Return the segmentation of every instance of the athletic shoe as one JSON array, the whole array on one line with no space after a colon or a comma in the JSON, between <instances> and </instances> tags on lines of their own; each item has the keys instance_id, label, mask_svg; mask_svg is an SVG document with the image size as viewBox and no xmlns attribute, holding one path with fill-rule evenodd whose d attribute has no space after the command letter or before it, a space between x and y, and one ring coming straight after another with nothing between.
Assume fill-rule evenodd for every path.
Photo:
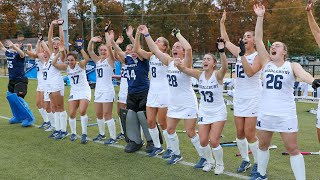
<instances>
[{"instance_id":1,"label":"athletic shoe","mask_svg":"<svg viewBox=\"0 0 320 180\"><path fill-rule=\"evenodd\" d=\"M164 152L164 149L162 147L158 148L154 147L152 152L150 154L149 152L149 157L153 157L158 155Z\"/></svg>"},{"instance_id":2,"label":"athletic shoe","mask_svg":"<svg viewBox=\"0 0 320 180\"><path fill-rule=\"evenodd\" d=\"M118 134L116 139L119 140L125 139L125 135L122 133L120 133Z\"/></svg>"},{"instance_id":3,"label":"athletic shoe","mask_svg":"<svg viewBox=\"0 0 320 180\"><path fill-rule=\"evenodd\" d=\"M199 169L204 167L204 166L207 162L205 158L201 158L199 162L194 166L194 168Z\"/></svg>"},{"instance_id":4,"label":"athletic shoe","mask_svg":"<svg viewBox=\"0 0 320 180\"><path fill-rule=\"evenodd\" d=\"M81 144L86 144L88 140L87 139L87 134L82 134L81 139Z\"/></svg>"},{"instance_id":5,"label":"athletic shoe","mask_svg":"<svg viewBox=\"0 0 320 180\"><path fill-rule=\"evenodd\" d=\"M53 131L56 129L54 127L50 125L47 129L45 129L46 132Z\"/></svg>"},{"instance_id":6,"label":"athletic shoe","mask_svg":"<svg viewBox=\"0 0 320 180\"><path fill-rule=\"evenodd\" d=\"M60 131L56 131L56 130L51 133L53 134L50 134L48 138L54 138L60 134Z\"/></svg>"},{"instance_id":7,"label":"athletic shoe","mask_svg":"<svg viewBox=\"0 0 320 180\"><path fill-rule=\"evenodd\" d=\"M71 134L70 139L71 141L75 141L77 139L77 135L75 134Z\"/></svg>"},{"instance_id":8,"label":"athletic shoe","mask_svg":"<svg viewBox=\"0 0 320 180\"><path fill-rule=\"evenodd\" d=\"M103 143L106 145L116 144L117 142L118 141L112 138L109 138L108 140Z\"/></svg>"},{"instance_id":9,"label":"athletic shoe","mask_svg":"<svg viewBox=\"0 0 320 180\"><path fill-rule=\"evenodd\" d=\"M211 171L214 167L214 164L210 163L206 163L202 169L203 171L207 172Z\"/></svg>"},{"instance_id":10,"label":"athletic shoe","mask_svg":"<svg viewBox=\"0 0 320 180\"><path fill-rule=\"evenodd\" d=\"M267 175L262 176L258 171L254 176L255 177L250 178L250 180L267 180Z\"/></svg>"},{"instance_id":11,"label":"athletic shoe","mask_svg":"<svg viewBox=\"0 0 320 180\"><path fill-rule=\"evenodd\" d=\"M69 135L69 134L66 130L65 132L61 131L59 135L54 139L58 140L63 139Z\"/></svg>"},{"instance_id":12,"label":"athletic shoe","mask_svg":"<svg viewBox=\"0 0 320 180\"><path fill-rule=\"evenodd\" d=\"M126 146L124 150L124 151L128 153L132 153L137 151L144 145L142 144L137 144L134 142L129 140L129 141Z\"/></svg>"},{"instance_id":13,"label":"athletic shoe","mask_svg":"<svg viewBox=\"0 0 320 180\"><path fill-rule=\"evenodd\" d=\"M163 159L167 159L172 157L173 153L174 152L170 149L167 149L162 156Z\"/></svg>"},{"instance_id":14,"label":"athletic shoe","mask_svg":"<svg viewBox=\"0 0 320 180\"><path fill-rule=\"evenodd\" d=\"M238 167L237 171L238 173L242 172L246 172L247 169L251 167L251 163L247 161L242 161L241 165Z\"/></svg>"},{"instance_id":15,"label":"athletic shoe","mask_svg":"<svg viewBox=\"0 0 320 180\"><path fill-rule=\"evenodd\" d=\"M154 148L154 144L152 140L151 141L147 141L146 150L147 153L151 153L152 152Z\"/></svg>"},{"instance_id":16,"label":"athletic shoe","mask_svg":"<svg viewBox=\"0 0 320 180\"><path fill-rule=\"evenodd\" d=\"M257 163L254 163L254 164L251 169L250 176L252 176L253 177L257 172L257 167L258 169L257 165L258 167Z\"/></svg>"},{"instance_id":17,"label":"athletic shoe","mask_svg":"<svg viewBox=\"0 0 320 180\"><path fill-rule=\"evenodd\" d=\"M216 176L217 175L218 175L223 173L224 171L224 166L222 165L217 164L214 171Z\"/></svg>"},{"instance_id":18,"label":"athletic shoe","mask_svg":"<svg viewBox=\"0 0 320 180\"><path fill-rule=\"evenodd\" d=\"M42 129L46 129L50 126L50 122L43 122L43 124L38 128Z\"/></svg>"},{"instance_id":19,"label":"athletic shoe","mask_svg":"<svg viewBox=\"0 0 320 180\"><path fill-rule=\"evenodd\" d=\"M98 134L98 136L92 140L95 141L100 141L107 138L106 137L105 135Z\"/></svg>"},{"instance_id":20,"label":"athletic shoe","mask_svg":"<svg viewBox=\"0 0 320 180\"><path fill-rule=\"evenodd\" d=\"M171 158L168 162L169 165L171 165L175 164L183 159L184 158L180 155L177 155L173 154Z\"/></svg>"}]
</instances>

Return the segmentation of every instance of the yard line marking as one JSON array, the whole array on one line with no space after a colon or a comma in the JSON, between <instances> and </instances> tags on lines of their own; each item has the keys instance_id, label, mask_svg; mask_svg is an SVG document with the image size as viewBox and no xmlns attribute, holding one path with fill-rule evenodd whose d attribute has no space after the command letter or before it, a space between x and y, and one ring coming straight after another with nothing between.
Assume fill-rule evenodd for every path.
<instances>
[{"instance_id":1,"label":"yard line marking","mask_svg":"<svg viewBox=\"0 0 320 180\"><path fill-rule=\"evenodd\" d=\"M241 179L249 179L250 177L234 173L226 171L225 170L223 174L229 176ZM186 166L190 166L192 167L196 164L189 162L185 161L181 161L178 163ZM121 145L113 144L115 145L106 145L109 146L114 147L120 149L125 149L125 147ZM91 138L87 138L87 140L92 142L102 144L104 145L104 142L102 141L93 141ZM140 151L135 152L142 155L149 155L146 152ZM0 114L0 118L9 120L10 118L5 116L1 116ZM162 157L158 155L157 154L156 158L162 159ZM35 125L33 126L38 128L41 126L37 125ZM79 138L81 138L81 136L79 135L76 136Z\"/></svg>"}]
</instances>

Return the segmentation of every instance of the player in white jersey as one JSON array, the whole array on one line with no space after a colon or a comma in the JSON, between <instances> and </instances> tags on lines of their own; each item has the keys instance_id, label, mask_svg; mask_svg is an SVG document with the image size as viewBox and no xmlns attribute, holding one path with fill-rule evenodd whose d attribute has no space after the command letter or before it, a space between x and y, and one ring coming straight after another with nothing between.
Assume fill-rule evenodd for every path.
<instances>
[{"instance_id":1,"label":"player in white jersey","mask_svg":"<svg viewBox=\"0 0 320 180\"><path fill-rule=\"evenodd\" d=\"M169 158L172 151L168 143L168 136L166 118L168 102L168 96L169 86L167 82L167 69L168 64L163 63L151 52L144 51L140 46L140 32L135 40L134 45L133 51L136 52L140 56L145 59L149 59L149 71L151 72L150 81L150 85L147 98L146 113L150 135L151 135L154 145L153 151L149 153L149 157L153 157L164 152L160 142L159 131L156 120L157 118L163 132L165 141L167 142L167 149L162 158ZM161 52L168 54L170 50L169 41L163 37L158 37L155 43ZM137 30L140 30L139 26Z\"/></svg>"},{"instance_id":2,"label":"player in white jersey","mask_svg":"<svg viewBox=\"0 0 320 180\"><path fill-rule=\"evenodd\" d=\"M245 32L243 39L245 46L245 58L240 58L241 51L239 47L235 45L229 40L224 23L226 19L226 12L224 11L223 15L220 22L221 37L226 41L226 48L237 58L236 67L235 66L236 72L235 85L233 101L234 107L234 118L236 129L236 136L237 146L240 152L242 159L241 165L237 168L237 173L244 172L251 167L250 160L248 154L248 145L252 152L254 159L254 164L251 170L250 175L254 175L257 171L257 160L258 140L256 136L256 126L258 104L262 89L260 77L261 73L261 63L260 59L257 55L255 47L254 38L254 32L250 31Z\"/></svg>"},{"instance_id":3,"label":"player in white jersey","mask_svg":"<svg viewBox=\"0 0 320 180\"><path fill-rule=\"evenodd\" d=\"M35 59L35 63L37 70L37 79L38 83L36 91L36 105L38 108L39 113L40 113L42 118L44 122L42 124L39 128L47 130L51 125L49 120L50 118L52 122L54 119L53 120L53 115L51 112L50 105L49 103L46 107L44 101L44 84L42 68L43 70L43 64L42 62L38 57L36 53L32 51L32 44L27 44L27 47L26 54L30 57ZM38 34L41 35L43 34Z\"/></svg>"},{"instance_id":4,"label":"player in white jersey","mask_svg":"<svg viewBox=\"0 0 320 180\"><path fill-rule=\"evenodd\" d=\"M76 129L76 113L79 108L81 123L82 130L81 143L86 145L87 139L87 126L88 122L87 109L91 99L91 90L87 80L86 74L85 67L89 60L90 59L86 52L83 49L82 44L83 46L83 39L79 39L75 41L75 46L78 52L80 52L84 60L78 62L77 55L73 53L69 53L66 55L67 59L67 64L61 63L57 63L58 58L59 54L56 55L52 62L53 66L62 71L66 71L70 82L71 88L69 98L69 122L71 133L70 140L72 141L76 140L77 136ZM64 46L61 50L59 46L59 50L64 51Z\"/></svg>"},{"instance_id":5,"label":"player in white jersey","mask_svg":"<svg viewBox=\"0 0 320 180\"><path fill-rule=\"evenodd\" d=\"M312 13L313 5L314 5L312 1L309 1L307 7L306 6L308 20L309 26L314 37L319 47L320 47L320 29L314 18L313 14ZM318 103L317 115L317 119L316 123L318 138L319 144L320 142L320 103Z\"/></svg>"},{"instance_id":6,"label":"player in white jersey","mask_svg":"<svg viewBox=\"0 0 320 180\"><path fill-rule=\"evenodd\" d=\"M152 39L148 31L147 27L142 25L143 26L139 26L139 31L143 34L152 53L163 63L168 65L167 77L169 84L169 95L168 104L167 121L168 141L171 148L172 148L173 154L171 158L168 162L168 164L175 164L182 160L179 145L179 140L176 131L177 126L180 121L180 119L184 119L184 124L187 134L198 153L201 158L202 156L202 151L200 151L200 142L199 137L195 130L197 119L197 107L198 105L196 96L193 90L191 81L191 77L181 72L175 67L174 63L174 59L177 58L183 59L183 61L186 67L191 68L192 66L192 50L191 46L185 38L180 34L180 30L174 28L171 34L178 38L179 41L175 43L172 48L172 53L173 57L161 51ZM203 167L202 159L195 167Z\"/></svg>"},{"instance_id":7,"label":"player in white jersey","mask_svg":"<svg viewBox=\"0 0 320 180\"><path fill-rule=\"evenodd\" d=\"M175 59L175 64L181 72L185 73L195 78L199 81L199 90L201 98L200 101L198 119L198 125L201 149L204 157L207 161L204 167L203 166L203 171L209 171L215 167L215 175L222 174L224 170L223 155L223 150L220 144L220 138L225 122L227 119L227 112L222 93L223 87L223 79L228 69L228 65L225 53L224 52L225 45L222 38L218 38L217 43L217 47L220 54L221 62L222 66L219 70L215 70L217 61L213 54L210 53L205 55L203 58L203 72L193 69L185 67L183 63L180 59ZM209 140L213 150L210 150ZM213 158L212 153L214 155L215 161Z\"/></svg>"},{"instance_id":8,"label":"player in white jersey","mask_svg":"<svg viewBox=\"0 0 320 180\"><path fill-rule=\"evenodd\" d=\"M316 88L319 87L319 80L314 80L314 78L302 68L300 64L287 62L285 60L288 52L287 47L283 42L274 42L270 48L270 52L267 52L262 39L263 35L263 20L265 11L265 7L261 4L254 5L254 10L257 16L257 20L255 32L255 40L258 54L261 58L263 70L262 72L263 88L262 95L257 122L257 135L259 139L258 162L258 171L252 179L253 180L258 180L267 179L267 175L266 172L270 154L269 153L269 148L272 138L274 132L279 132L286 149L290 155L290 159L291 167L294 173L295 179L304 180L306 179L305 166L304 159L297 147L297 139L298 125L295 101L294 102L293 88L296 77Z\"/></svg>"},{"instance_id":9,"label":"player in white jersey","mask_svg":"<svg viewBox=\"0 0 320 180\"><path fill-rule=\"evenodd\" d=\"M113 144L117 143L116 136L115 122L112 116L113 103L115 98L115 93L114 88L112 82L112 76L114 67L114 63L115 59L111 48L111 44L108 31L109 25L107 25L105 31L106 44L100 45L98 50L100 55L96 55L94 51L94 43L102 41L100 37L93 37L90 41L88 46L88 50L89 54L92 59L96 64L96 84L94 98L99 133L97 137L92 140L97 141L102 140L106 138L105 133L105 119L109 130L110 138L104 144Z\"/></svg>"},{"instance_id":10,"label":"player in white jersey","mask_svg":"<svg viewBox=\"0 0 320 180\"><path fill-rule=\"evenodd\" d=\"M50 138L61 139L65 138L68 134L67 129L67 114L64 107L64 85L63 78L59 70L52 66L52 59L58 54L59 54L58 50L59 45L64 43L63 31L62 28L63 20L54 20L51 25L49 30L48 37L48 47L43 40L43 38L39 38L42 40L38 44L37 54L39 58L44 64L43 69L44 87L44 100L46 105L50 99L50 104L52 112L54 112L54 117L55 121L54 125L55 131L48 137ZM53 25L59 24L59 29L60 41L56 37L54 40L52 39L53 33ZM61 56L58 61L60 63L64 62L66 51L61 52ZM40 43L45 52L40 52Z\"/></svg>"}]
</instances>

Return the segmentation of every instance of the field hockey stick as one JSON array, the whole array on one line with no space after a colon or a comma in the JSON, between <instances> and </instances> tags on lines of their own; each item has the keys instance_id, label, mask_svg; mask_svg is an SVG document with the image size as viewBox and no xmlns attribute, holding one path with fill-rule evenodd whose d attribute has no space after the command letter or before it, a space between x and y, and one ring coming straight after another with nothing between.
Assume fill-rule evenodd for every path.
<instances>
[{"instance_id":1,"label":"field hockey stick","mask_svg":"<svg viewBox=\"0 0 320 180\"><path fill-rule=\"evenodd\" d=\"M186 133L186 130L176 130L177 133ZM198 133L198 130L196 130L196 133Z\"/></svg>"},{"instance_id":2,"label":"field hockey stick","mask_svg":"<svg viewBox=\"0 0 320 180\"><path fill-rule=\"evenodd\" d=\"M270 147L269 145L269 150L276 149L277 149L277 146L275 145L271 145ZM249 149L248 154L252 154L252 151L250 150ZM237 153L236 156L241 156L241 154L239 153Z\"/></svg>"},{"instance_id":3,"label":"field hockey stick","mask_svg":"<svg viewBox=\"0 0 320 180\"><path fill-rule=\"evenodd\" d=\"M299 152L303 155L320 155L320 151L318 152ZM282 155L289 155L289 153L287 152L282 152Z\"/></svg>"},{"instance_id":4,"label":"field hockey stick","mask_svg":"<svg viewBox=\"0 0 320 180\"><path fill-rule=\"evenodd\" d=\"M228 144L220 144L221 147L234 147L238 145L235 143L230 143Z\"/></svg>"},{"instance_id":5,"label":"field hockey stick","mask_svg":"<svg viewBox=\"0 0 320 180\"><path fill-rule=\"evenodd\" d=\"M237 142L235 141L232 141L228 142L224 142L220 143L220 145L225 144L233 144Z\"/></svg>"}]
</instances>

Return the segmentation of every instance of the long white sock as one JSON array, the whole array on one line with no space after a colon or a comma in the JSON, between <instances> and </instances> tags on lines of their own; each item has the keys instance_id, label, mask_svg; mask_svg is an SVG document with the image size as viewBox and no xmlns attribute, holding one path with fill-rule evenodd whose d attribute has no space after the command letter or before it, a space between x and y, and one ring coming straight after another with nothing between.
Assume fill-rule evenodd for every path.
<instances>
[{"instance_id":1,"label":"long white sock","mask_svg":"<svg viewBox=\"0 0 320 180\"><path fill-rule=\"evenodd\" d=\"M60 112L60 129L64 132L66 132L67 126L67 115L66 111L62 111L64 112Z\"/></svg>"},{"instance_id":2,"label":"long white sock","mask_svg":"<svg viewBox=\"0 0 320 180\"><path fill-rule=\"evenodd\" d=\"M172 150L175 155L179 155L181 154L180 151L179 144L179 140L177 135L176 132L172 134L168 134L168 139L169 139Z\"/></svg>"},{"instance_id":3,"label":"long white sock","mask_svg":"<svg viewBox=\"0 0 320 180\"><path fill-rule=\"evenodd\" d=\"M61 130L60 123L60 112L56 112L54 113L55 125L55 129L56 131L60 131Z\"/></svg>"},{"instance_id":4,"label":"long white sock","mask_svg":"<svg viewBox=\"0 0 320 180\"><path fill-rule=\"evenodd\" d=\"M200 141L199 136L197 133L194 137L190 138L190 139L192 143L196 149L198 153L199 156L202 157L203 157L203 155L200 149Z\"/></svg>"},{"instance_id":5,"label":"long white sock","mask_svg":"<svg viewBox=\"0 0 320 180\"><path fill-rule=\"evenodd\" d=\"M105 120L103 119L97 119L98 126L99 130L99 134L104 135L105 135Z\"/></svg>"},{"instance_id":6,"label":"long white sock","mask_svg":"<svg viewBox=\"0 0 320 180\"><path fill-rule=\"evenodd\" d=\"M250 161L248 154L248 143L246 138L242 139L240 139L236 138L237 146L241 155L241 156L244 161Z\"/></svg>"},{"instance_id":7,"label":"long white sock","mask_svg":"<svg viewBox=\"0 0 320 180\"><path fill-rule=\"evenodd\" d=\"M213 165L215 164L215 160L213 159L213 155L211 150L210 145L208 145L204 147L200 145L200 151L202 151L203 157L204 158L210 163Z\"/></svg>"},{"instance_id":8,"label":"long white sock","mask_svg":"<svg viewBox=\"0 0 320 180\"><path fill-rule=\"evenodd\" d=\"M212 148L212 150L214 157L216 161L216 164L219 165L224 166L223 157L223 148L219 145L218 147Z\"/></svg>"},{"instance_id":9,"label":"long white sock","mask_svg":"<svg viewBox=\"0 0 320 180\"><path fill-rule=\"evenodd\" d=\"M267 168L270 155L269 153L269 149L265 151L263 151L258 148L258 171L263 177L266 173Z\"/></svg>"},{"instance_id":10,"label":"long white sock","mask_svg":"<svg viewBox=\"0 0 320 180\"><path fill-rule=\"evenodd\" d=\"M159 148L161 147L161 144L159 138L159 132L157 126L155 128L151 129L150 128L148 129L151 137L154 144L154 147Z\"/></svg>"},{"instance_id":11,"label":"long white sock","mask_svg":"<svg viewBox=\"0 0 320 180\"><path fill-rule=\"evenodd\" d=\"M82 116L80 116L81 121L82 133L83 134L87 134L87 128L88 120L88 116L86 115Z\"/></svg>"},{"instance_id":12,"label":"long white sock","mask_svg":"<svg viewBox=\"0 0 320 180\"><path fill-rule=\"evenodd\" d=\"M305 165L304 158L302 154L297 154L299 155L291 156L290 155L290 159L291 167L292 169L296 180L305 180L306 178Z\"/></svg>"},{"instance_id":13,"label":"long white sock","mask_svg":"<svg viewBox=\"0 0 320 180\"><path fill-rule=\"evenodd\" d=\"M252 154L254 158L254 163L257 163L258 154L257 156L258 149L258 145L259 147L258 142L259 144L258 139L256 142L252 143L250 143L248 144L250 149L252 152Z\"/></svg>"},{"instance_id":14,"label":"long white sock","mask_svg":"<svg viewBox=\"0 0 320 180\"><path fill-rule=\"evenodd\" d=\"M50 112L51 113L47 113L47 116L49 120L52 127L55 128L55 120L54 113Z\"/></svg>"},{"instance_id":15,"label":"long white sock","mask_svg":"<svg viewBox=\"0 0 320 180\"><path fill-rule=\"evenodd\" d=\"M116 133L115 122L113 118L108 120L107 119L107 124L110 136L112 139L116 139Z\"/></svg>"},{"instance_id":16,"label":"long white sock","mask_svg":"<svg viewBox=\"0 0 320 180\"><path fill-rule=\"evenodd\" d=\"M40 108L39 110L38 108L40 115L41 113L42 119L43 117L44 122L49 122L49 119L48 119L46 111L42 108Z\"/></svg>"},{"instance_id":17,"label":"long white sock","mask_svg":"<svg viewBox=\"0 0 320 180\"><path fill-rule=\"evenodd\" d=\"M166 129L162 131L163 133L164 139L166 143L167 147L167 149L171 149L172 151L172 148L171 148L169 139L167 130Z\"/></svg>"},{"instance_id":18,"label":"long white sock","mask_svg":"<svg viewBox=\"0 0 320 180\"><path fill-rule=\"evenodd\" d=\"M76 119L74 118L70 118L69 116L69 124L71 131L72 134L77 134L76 131Z\"/></svg>"},{"instance_id":19,"label":"long white sock","mask_svg":"<svg viewBox=\"0 0 320 180\"><path fill-rule=\"evenodd\" d=\"M121 133L124 134L124 131L122 125L121 118L119 116L119 121Z\"/></svg>"}]
</instances>

